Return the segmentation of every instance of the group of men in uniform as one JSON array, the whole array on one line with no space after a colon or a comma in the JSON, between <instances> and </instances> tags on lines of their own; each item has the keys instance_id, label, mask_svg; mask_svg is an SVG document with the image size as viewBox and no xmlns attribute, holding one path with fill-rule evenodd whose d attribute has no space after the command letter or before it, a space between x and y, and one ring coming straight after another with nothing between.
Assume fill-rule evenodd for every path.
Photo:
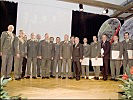
<instances>
[{"instance_id":1,"label":"group of men in uniform","mask_svg":"<svg viewBox=\"0 0 133 100\"><path fill-rule=\"evenodd\" d=\"M37 79L35 78L40 77L43 79L48 79L51 77L55 78L58 74L58 78L60 78L64 79L68 76L69 80L70 79L76 78L76 80L80 80L80 75L83 78L89 79L89 65L81 65L82 62L84 58L93 58L97 59L102 57L103 59L103 64L102 69L103 79L107 81L109 70L109 65L110 63L111 73L111 80L116 80L120 73L120 69L123 61L123 73L127 72L125 71L126 67L130 67L133 66L133 59L129 59L128 56L128 50L133 50L133 40L129 39L129 33L126 32L124 35L125 39L122 43L118 41L118 36L114 36L114 41L111 45L109 41L107 41L107 36L105 35L102 36L102 41L98 43L97 37L93 35L93 42L89 45L87 42L87 38L83 38L83 44L79 43L79 41L80 41L78 37L74 37L72 36L69 42L69 38L68 34L64 35L64 41L61 41L60 37L56 37L56 43L52 42L55 40L54 39L53 37L49 37L48 33L45 34L45 38L41 41L41 37L38 33L37 37L34 33L31 33L31 37L28 41L25 32L22 30L19 31L19 36L16 36L12 33L14 29L14 25L9 25L8 27L8 31L6 31L2 32L1 39L1 43L0 54L2 57L2 59L1 76L4 76L4 78L11 78L10 74L12 69L13 58L14 56L14 76L15 80L19 80L25 76L26 79L28 79L32 76L33 79ZM99 78L100 70L100 66L93 66L94 72L95 74L94 79L98 80ZM120 53L119 58L114 60L113 58L112 60L112 52L113 50L121 52ZM101 53L101 49L103 49L105 53ZM122 59L122 54L124 59ZM115 74L115 70L116 68L116 72ZM68 71L65 70L68 69ZM26 69L26 74L25 72Z\"/></svg>"}]
</instances>

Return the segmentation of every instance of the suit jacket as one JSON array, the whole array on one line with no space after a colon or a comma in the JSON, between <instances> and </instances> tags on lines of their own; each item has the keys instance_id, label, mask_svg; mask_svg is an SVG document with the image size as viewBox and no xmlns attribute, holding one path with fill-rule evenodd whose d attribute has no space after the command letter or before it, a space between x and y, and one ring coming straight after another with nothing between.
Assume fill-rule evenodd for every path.
<instances>
[{"instance_id":1,"label":"suit jacket","mask_svg":"<svg viewBox=\"0 0 133 100\"><path fill-rule=\"evenodd\" d=\"M63 57L63 59L71 59L72 56L73 46L68 40L68 43L66 43L63 41L61 42L60 53L61 57Z\"/></svg>"},{"instance_id":2,"label":"suit jacket","mask_svg":"<svg viewBox=\"0 0 133 100\"><path fill-rule=\"evenodd\" d=\"M43 59L52 59L53 55L53 43L48 42L44 40L42 40L39 45L39 54L37 55L42 56Z\"/></svg>"},{"instance_id":3,"label":"suit jacket","mask_svg":"<svg viewBox=\"0 0 133 100\"><path fill-rule=\"evenodd\" d=\"M27 42L27 57L30 58L30 57L37 58L37 48L38 44L36 40L32 41L30 38Z\"/></svg>"},{"instance_id":4,"label":"suit jacket","mask_svg":"<svg viewBox=\"0 0 133 100\"><path fill-rule=\"evenodd\" d=\"M122 58L123 53L122 55L123 52L122 43L121 42L115 43L113 42L111 46L110 54L110 58L112 61L112 51L119 51L120 52L119 57L120 58Z\"/></svg>"},{"instance_id":5,"label":"suit jacket","mask_svg":"<svg viewBox=\"0 0 133 100\"><path fill-rule=\"evenodd\" d=\"M54 60L55 59L59 60L61 56L60 53L61 55L60 50L61 44L59 44L55 43L54 46L53 52L54 56Z\"/></svg>"},{"instance_id":6,"label":"suit jacket","mask_svg":"<svg viewBox=\"0 0 133 100\"><path fill-rule=\"evenodd\" d=\"M22 42L19 38L20 37L15 37L14 42L14 53L16 57L16 54L20 54L20 56L24 57L25 55L25 47L26 47L24 39Z\"/></svg>"},{"instance_id":7,"label":"suit jacket","mask_svg":"<svg viewBox=\"0 0 133 100\"><path fill-rule=\"evenodd\" d=\"M78 60L83 59L83 45L79 43L78 43L76 47L75 45L73 46L72 59L74 61L80 61Z\"/></svg>"},{"instance_id":8,"label":"suit jacket","mask_svg":"<svg viewBox=\"0 0 133 100\"><path fill-rule=\"evenodd\" d=\"M89 44L85 45L83 43L83 56L86 57L90 57L90 45Z\"/></svg>"},{"instance_id":9,"label":"suit jacket","mask_svg":"<svg viewBox=\"0 0 133 100\"><path fill-rule=\"evenodd\" d=\"M101 45L101 49L102 47L104 51L103 55L104 55L103 59L110 59L110 42L109 41L105 41L104 45L102 40Z\"/></svg>"},{"instance_id":10,"label":"suit jacket","mask_svg":"<svg viewBox=\"0 0 133 100\"><path fill-rule=\"evenodd\" d=\"M13 44L15 35L12 33L10 36L7 31L3 31L5 32L2 32L1 37L1 49L2 53L6 55L10 54L13 55L14 54L13 49Z\"/></svg>"},{"instance_id":11,"label":"suit jacket","mask_svg":"<svg viewBox=\"0 0 133 100\"><path fill-rule=\"evenodd\" d=\"M96 42L92 42L90 46L90 56L91 58L100 57L101 55L101 44L99 42L95 43Z\"/></svg>"},{"instance_id":12,"label":"suit jacket","mask_svg":"<svg viewBox=\"0 0 133 100\"><path fill-rule=\"evenodd\" d=\"M128 42L124 41L126 40L122 41L123 53L123 55L124 59L128 60L128 54L127 50L133 50L133 40L129 39L129 41Z\"/></svg>"}]
</instances>

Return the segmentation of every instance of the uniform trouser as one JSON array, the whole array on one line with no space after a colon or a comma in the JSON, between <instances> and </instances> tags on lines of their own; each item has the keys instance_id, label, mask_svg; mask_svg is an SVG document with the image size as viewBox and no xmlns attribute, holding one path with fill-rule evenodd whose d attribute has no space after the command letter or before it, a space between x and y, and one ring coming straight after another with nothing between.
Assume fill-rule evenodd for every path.
<instances>
[{"instance_id":1,"label":"uniform trouser","mask_svg":"<svg viewBox=\"0 0 133 100\"><path fill-rule=\"evenodd\" d=\"M133 67L133 60L128 60L124 59L123 62L123 75L126 71L127 73L127 68L130 69L131 67L132 65Z\"/></svg>"},{"instance_id":2,"label":"uniform trouser","mask_svg":"<svg viewBox=\"0 0 133 100\"><path fill-rule=\"evenodd\" d=\"M89 66L87 65L83 65L81 66L82 72L82 77L86 77L84 76L89 77Z\"/></svg>"},{"instance_id":3,"label":"uniform trouser","mask_svg":"<svg viewBox=\"0 0 133 100\"><path fill-rule=\"evenodd\" d=\"M63 70L62 77L66 77L66 67L68 64L68 77L71 77L72 75L72 71L71 66L72 62L71 59L63 59Z\"/></svg>"},{"instance_id":4,"label":"uniform trouser","mask_svg":"<svg viewBox=\"0 0 133 100\"><path fill-rule=\"evenodd\" d=\"M94 70L95 77L99 77L100 71L100 66L93 66L93 70Z\"/></svg>"},{"instance_id":5,"label":"uniform trouser","mask_svg":"<svg viewBox=\"0 0 133 100\"><path fill-rule=\"evenodd\" d=\"M61 72L62 64L62 60L61 59L57 60L59 59L54 59L54 63L53 66L54 64L53 69L53 75L56 76L56 72L57 66L58 64L58 76L61 76Z\"/></svg>"},{"instance_id":6,"label":"uniform trouser","mask_svg":"<svg viewBox=\"0 0 133 100\"><path fill-rule=\"evenodd\" d=\"M110 60L110 64L111 74L111 78L113 79L118 78L120 73L121 61L115 60ZM116 70L117 71L115 71L115 70ZM116 72L116 75L115 73Z\"/></svg>"},{"instance_id":7,"label":"uniform trouser","mask_svg":"<svg viewBox=\"0 0 133 100\"><path fill-rule=\"evenodd\" d=\"M26 76L25 75L26 68L27 62L27 58L25 57L23 57L22 68L22 77Z\"/></svg>"},{"instance_id":8,"label":"uniform trouser","mask_svg":"<svg viewBox=\"0 0 133 100\"><path fill-rule=\"evenodd\" d=\"M12 69L13 55L2 55L2 65L1 72L1 76L4 76L4 78L9 78L10 76L10 75Z\"/></svg>"},{"instance_id":9,"label":"uniform trouser","mask_svg":"<svg viewBox=\"0 0 133 100\"><path fill-rule=\"evenodd\" d=\"M37 61L37 76L40 76L41 74L40 75L41 71L41 59L38 58Z\"/></svg>"},{"instance_id":10,"label":"uniform trouser","mask_svg":"<svg viewBox=\"0 0 133 100\"><path fill-rule=\"evenodd\" d=\"M46 58L42 59L41 68L42 72L41 73L42 77L50 77L50 71L51 63L51 59L44 59Z\"/></svg>"},{"instance_id":11,"label":"uniform trouser","mask_svg":"<svg viewBox=\"0 0 133 100\"><path fill-rule=\"evenodd\" d=\"M17 58L19 57L14 57L14 77L16 78L20 78L22 73L22 65L23 57Z\"/></svg>"},{"instance_id":12,"label":"uniform trouser","mask_svg":"<svg viewBox=\"0 0 133 100\"><path fill-rule=\"evenodd\" d=\"M109 71L109 59L103 59L102 74L104 79L106 79L108 75Z\"/></svg>"},{"instance_id":13,"label":"uniform trouser","mask_svg":"<svg viewBox=\"0 0 133 100\"><path fill-rule=\"evenodd\" d=\"M73 61L75 73L76 73L76 78L80 78L81 72L81 65L80 61Z\"/></svg>"},{"instance_id":14,"label":"uniform trouser","mask_svg":"<svg viewBox=\"0 0 133 100\"><path fill-rule=\"evenodd\" d=\"M53 69L54 65L54 61L52 59L51 62L50 71L50 75L53 75L54 67Z\"/></svg>"},{"instance_id":15,"label":"uniform trouser","mask_svg":"<svg viewBox=\"0 0 133 100\"><path fill-rule=\"evenodd\" d=\"M36 75L37 69L36 71L37 58L27 58L27 76L30 76L31 74L31 65L32 67L32 77L36 77Z\"/></svg>"}]
</instances>

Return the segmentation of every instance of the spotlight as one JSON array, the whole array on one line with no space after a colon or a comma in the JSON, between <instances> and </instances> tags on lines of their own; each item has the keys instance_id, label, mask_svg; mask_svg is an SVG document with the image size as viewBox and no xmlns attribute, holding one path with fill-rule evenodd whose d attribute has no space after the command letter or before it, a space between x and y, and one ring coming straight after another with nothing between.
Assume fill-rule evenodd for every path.
<instances>
[{"instance_id":1,"label":"spotlight","mask_svg":"<svg viewBox=\"0 0 133 100\"><path fill-rule=\"evenodd\" d=\"M105 8L102 13L105 14L107 14L109 12L107 8Z\"/></svg>"},{"instance_id":2,"label":"spotlight","mask_svg":"<svg viewBox=\"0 0 133 100\"><path fill-rule=\"evenodd\" d=\"M83 11L84 9L83 8L83 4L79 4L79 11Z\"/></svg>"}]
</instances>

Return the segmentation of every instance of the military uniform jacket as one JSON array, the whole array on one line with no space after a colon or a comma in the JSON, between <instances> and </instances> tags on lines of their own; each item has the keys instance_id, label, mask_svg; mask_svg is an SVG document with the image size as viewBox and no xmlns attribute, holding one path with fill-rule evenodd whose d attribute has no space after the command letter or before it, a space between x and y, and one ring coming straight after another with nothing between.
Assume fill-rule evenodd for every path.
<instances>
[{"instance_id":1,"label":"military uniform jacket","mask_svg":"<svg viewBox=\"0 0 133 100\"><path fill-rule=\"evenodd\" d=\"M122 43L118 42L119 43L115 43L113 42L111 46L110 59L112 59L112 51L120 51L119 56L119 58L122 58L122 54L123 56L122 52L123 54Z\"/></svg>"},{"instance_id":2,"label":"military uniform jacket","mask_svg":"<svg viewBox=\"0 0 133 100\"><path fill-rule=\"evenodd\" d=\"M26 53L25 51L26 45L25 41L24 40L20 40L19 37L15 37L14 44L14 54L17 55L15 54L20 54L20 56L24 57Z\"/></svg>"},{"instance_id":3,"label":"military uniform jacket","mask_svg":"<svg viewBox=\"0 0 133 100\"><path fill-rule=\"evenodd\" d=\"M92 42L90 46L90 56L91 58L100 57L101 55L101 44L99 42L95 43L96 42Z\"/></svg>"},{"instance_id":4,"label":"military uniform jacket","mask_svg":"<svg viewBox=\"0 0 133 100\"><path fill-rule=\"evenodd\" d=\"M2 32L1 39L1 48L2 54L9 54L13 55L13 46L14 36L13 32L10 36L7 31L3 31L5 32Z\"/></svg>"},{"instance_id":5,"label":"military uniform jacket","mask_svg":"<svg viewBox=\"0 0 133 100\"><path fill-rule=\"evenodd\" d=\"M123 53L123 55L124 59L128 60L128 54L127 50L133 50L133 40L129 39L129 41L128 42L124 41L126 40L122 41Z\"/></svg>"},{"instance_id":6,"label":"military uniform jacket","mask_svg":"<svg viewBox=\"0 0 133 100\"><path fill-rule=\"evenodd\" d=\"M44 59L52 59L53 55L53 43L48 42L44 40L42 40L39 45L39 56L43 57L41 58Z\"/></svg>"},{"instance_id":7,"label":"military uniform jacket","mask_svg":"<svg viewBox=\"0 0 133 100\"><path fill-rule=\"evenodd\" d=\"M78 43L76 47L74 44L73 48L72 59L74 61L80 61L78 60L83 59L83 45L79 43Z\"/></svg>"},{"instance_id":8,"label":"military uniform jacket","mask_svg":"<svg viewBox=\"0 0 133 100\"><path fill-rule=\"evenodd\" d=\"M85 45L83 43L83 56L86 57L90 57L90 45L89 44Z\"/></svg>"},{"instance_id":9,"label":"military uniform jacket","mask_svg":"<svg viewBox=\"0 0 133 100\"><path fill-rule=\"evenodd\" d=\"M67 44L65 41L62 41L61 46L61 50L60 48L61 52L60 50L61 55L60 53L61 57L63 57L63 59L71 59L72 55L73 47L72 42L71 44L68 40Z\"/></svg>"},{"instance_id":10,"label":"military uniform jacket","mask_svg":"<svg viewBox=\"0 0 133 100\"><path fill-rule=\"evenodd\" d=\"M27 57L29 58L33 58L31 57L36 58L37 56L37 49L38 45L37 40L34 40L34 41L30 39L27 41Z\"/></svg>"},{"instance_id":11,"label":"military uniform jacket","mask_svg":"<svg viewBox=\"0 0 133 100\"><path fill-rule=\"evenodd\" d=\"M55 43L54 46L53 52L54 56L54 60L55 59L59 60L61 56L60 54L62 54L60 52L61 44L59 44Z\"/></svg>"}]
</instances>

